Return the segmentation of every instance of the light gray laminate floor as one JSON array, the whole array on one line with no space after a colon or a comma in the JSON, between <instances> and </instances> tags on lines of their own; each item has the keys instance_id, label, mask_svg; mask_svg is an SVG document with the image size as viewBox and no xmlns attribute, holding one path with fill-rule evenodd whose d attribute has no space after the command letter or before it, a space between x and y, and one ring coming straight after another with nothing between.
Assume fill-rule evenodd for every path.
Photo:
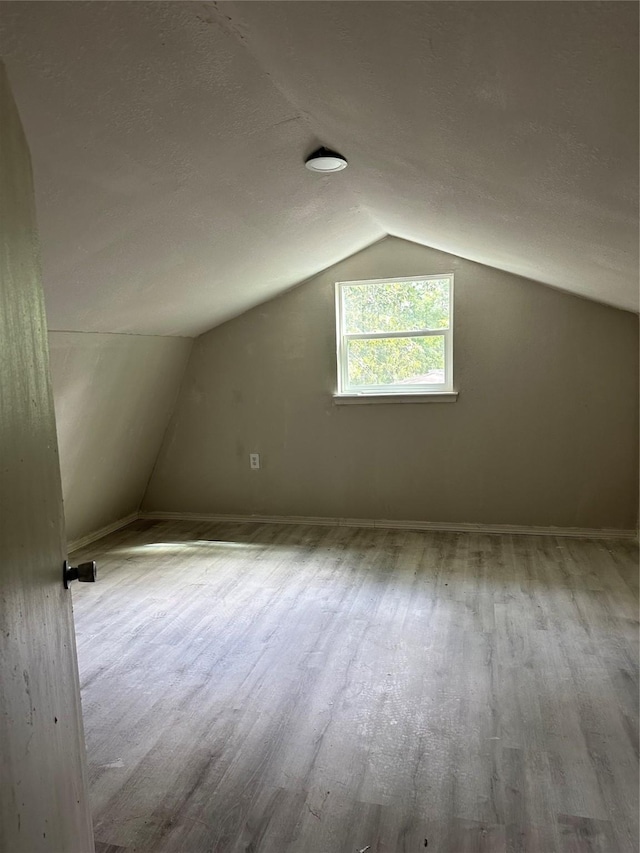
<instances>
[{"instance_id":1,"label":"light gray laminate floor","mask_svg":"<svg viewBox=\"0 0 640 853\"><path fill-rule=\"evenodd\" d=\"M92 802L99 853L239 853L402 853L449 853L526 851L532 853L637 853L638 844L638 555L635 543L528 536L433 533L333 527L140 521L75 555L98 559L99 583L73 587Z\"/></svg>"}]
</instances>

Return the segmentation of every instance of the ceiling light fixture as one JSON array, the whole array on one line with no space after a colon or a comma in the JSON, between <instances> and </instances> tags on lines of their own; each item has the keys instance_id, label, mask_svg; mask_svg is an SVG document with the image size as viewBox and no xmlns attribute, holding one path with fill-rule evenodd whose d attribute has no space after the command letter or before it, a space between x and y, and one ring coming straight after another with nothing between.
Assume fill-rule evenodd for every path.
<instances>
[{"instance_id":1,"label":"ceiling light fixture","mask_svg":"<svg viewBox=\"0 0 640 853\"><path fill-rule=\"evenodd\" d=\"M346 168L348 164L346 159L342 155L323 147L321 147L309 156L305 162L306 168L313 172L324 173L330 173L340 171Z\"/></svg>"}]
</instances>

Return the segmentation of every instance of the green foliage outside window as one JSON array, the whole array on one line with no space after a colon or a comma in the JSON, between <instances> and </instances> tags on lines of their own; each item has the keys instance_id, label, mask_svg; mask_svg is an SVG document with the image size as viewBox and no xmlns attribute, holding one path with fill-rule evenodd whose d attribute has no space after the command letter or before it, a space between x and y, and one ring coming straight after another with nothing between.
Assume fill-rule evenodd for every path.
<instances>
[{"instance_id":1,"label":"green foliage outside window","mask_svg":"<svg viewBox=\"0 0 640 853\"><path fill-rule=\"evenodd\" d=\"M350 333L367 333L447 329L449 324L449 283L447 279L409 282L351 285L343 288L345 315L345 332Z\"/></svg>"},{"instance_id":2,"label":"green foliage outside window","mask_svg":"<svg viewBox=\"0 0 640 853\"><path fill-rule=\"evenodd\" d=\"M354 385L423 384L444 383L444 339L440 337L420 337L367 340L350 340L348 346L349 381Z\"/></svg>"},{"instance_id":3,"label":"green foliage outside window","mask_svg":"<svg viewBox=\"0 0 640 853\"><path fill-rule=\"evenodd\" d=\"M355 285L343 287L345 331L349 333L376 333L447 329L449 325L449 280L444 279L421 281ZM348 361L349 383L356 386L402 384L438 384L444 382L445 354L444 337L436 336L420 337L414 336L379 339L351 339L348 343Z\"/></svg>"}]
</instances>

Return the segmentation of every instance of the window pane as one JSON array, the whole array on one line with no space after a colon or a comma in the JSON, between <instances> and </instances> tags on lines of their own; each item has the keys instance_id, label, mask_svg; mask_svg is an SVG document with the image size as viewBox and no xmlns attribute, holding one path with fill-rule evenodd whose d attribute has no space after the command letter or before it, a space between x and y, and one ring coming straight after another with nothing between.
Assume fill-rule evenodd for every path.
<instances>
[{"instance_id":1,"label":"window pane","mask_svg":"<svg viewBox=\"0 0 640 853\"><path fill-rule=\"evenodd\" d=\"M385 386L397 384L401 386L437 384L445 384L445 341L444 336L377 339L354 339L347 341L348 377L349 386Z\"/></svg>"},{"instance_id":2,"label":"window pane","mask_svg":"<svg viewBox=\"0 0 640 853\"><path fill-rule=\"evenodd\" d=\"M420 281L355 285L343 285L345 332L350 333L366 333L396 331L417 331L423 329L435 330L449 328L449 279L433 279Z\"/></svg>"}]
</instances>

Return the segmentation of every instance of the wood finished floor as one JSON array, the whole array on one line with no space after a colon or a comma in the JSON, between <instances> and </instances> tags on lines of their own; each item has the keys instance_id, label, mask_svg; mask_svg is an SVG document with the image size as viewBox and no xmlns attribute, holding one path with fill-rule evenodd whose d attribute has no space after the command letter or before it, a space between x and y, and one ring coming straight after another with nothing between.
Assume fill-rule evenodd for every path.
<instances>
[{"instance_id":1,"label":"wood finished floor","mask_svg":"<svg viewBox=\"0 0 640 853\"><path fill-rule=\"evenodd\" d=\"M638 849L638 552L635 543L526 536L441 533L282 525L139 522L75 554L99 560L99 583L73 587L94 824L99 853L358 853L472 853L636 853Z\"/></svg>"}]
</instances>

